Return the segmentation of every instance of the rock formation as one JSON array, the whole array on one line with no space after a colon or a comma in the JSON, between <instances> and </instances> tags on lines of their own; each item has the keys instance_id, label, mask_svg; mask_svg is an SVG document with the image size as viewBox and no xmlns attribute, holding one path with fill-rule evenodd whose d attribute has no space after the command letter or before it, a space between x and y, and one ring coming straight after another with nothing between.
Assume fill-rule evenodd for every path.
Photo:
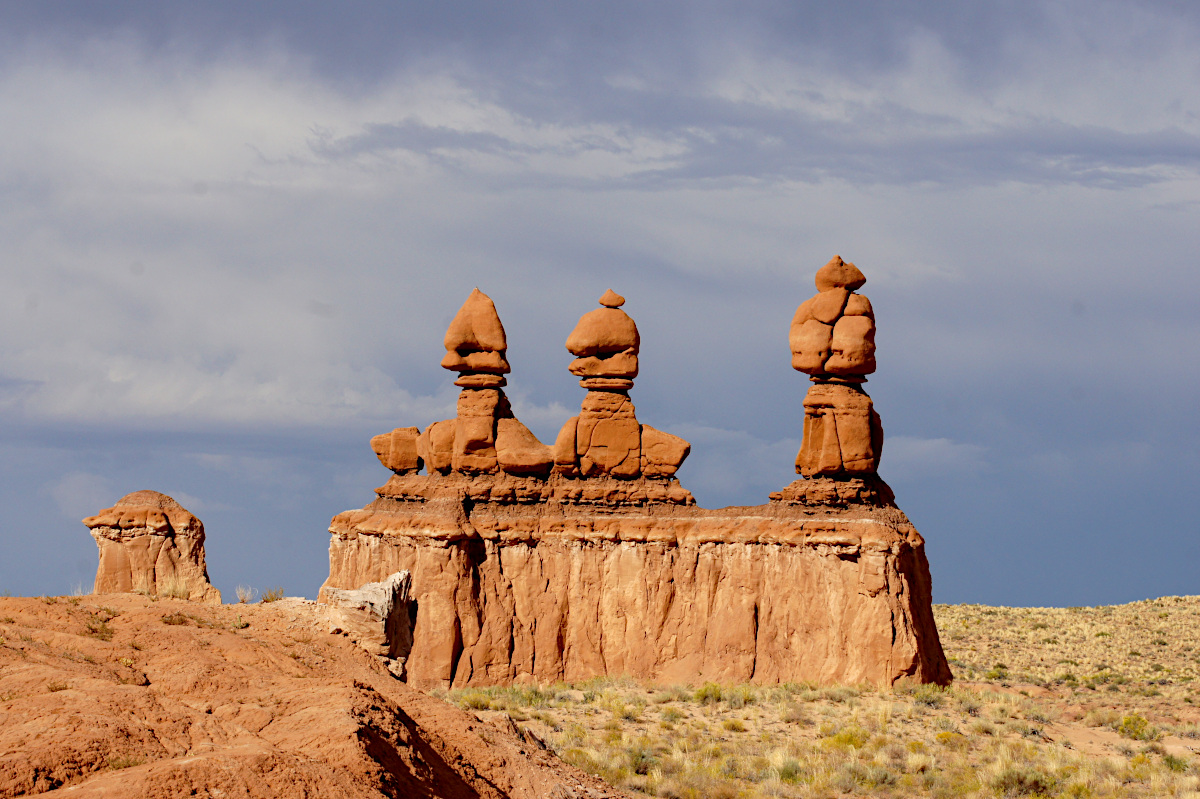
<instances>
[{"instance_id":1,"label":"rock formation","mask_svg":"<svg viewBox=\"0 0 1200 799\"><path fill-rule=\"evenodd\" d=\"M218 604L222 601L219 591L210 584L206 568L204 547L205 535L202 522L169 496L146 489L126 495L113 506L83 520L99 546L99 562L93 593L141 592L156 596L168 596Z\"/></svg>"},{"instance_id":2,"label":"rock formation","mask_svg":"<svg viewBox=\"0 0 1200 799\"><path fill-rule=\"evenodd\" d=\"M561 475L586 477L607 476L624 478L673 476L689 453L691 445L683 439L639 423L628 393L638 372L639 335L635 322L620 308L626 300L610 289L599 300L601 307L584 315L566 341L566 347L576 358L568 367L571 373L581 377L580 385L589 391L582 403L580 415L569 419L559 432L554 448L554 470Z\"/></svg>"},{"instance_id":3,"label":"rock formation","mask_svg":"<svg viewBox=\"0 0 1200 799\"><path fill-rule=\"evenodd\" d=\"M476 399L460 400L458 418L425 429L401 428L371 442L382 462L396 472L367 507L338 514L331 522L330 573L319 599L405 571L412 573L413 627L406 679L420 688L582 680L599 675L624 675L661 682L779 682L804 680L889 685L902 678L945 683L951 678L933 625L930 584L923 542L879 479L802 480L775 494L767 505L701 510L674 475L690 449L687 442L638 422L628 394L638 370L640 337L619 296L610 291L580 321L567 340L572 370L587 391L579 415L565 423L553 447L553 469L523 472L506 470L498 436L503 398L496 384L463 386L473 392L497 391L497 400L474 415ZM489 381L507 367L503 329L483 294L468 301L470 321L450 327L474 332L447 337L447 366L458 370L486 346ZM825 323L832 329L849 302L845 299ZM832 406L836 427L845 402ZM422 458L430 473L417 473Z\"/></svg>"},{"instance_id":4,"label":"rock formation","mask_svg":"<svg viewBox=\"0 0 1200 799\"><path fill-rule=\"evenodd\" d=\"M393 574L383 581L366 584L357 589L327 589L322 607L323 615L330 621L329 632L346 636L365 650L379 658L389 670L402 679L405 674L404 667L412 647L412 619L409 614L416 609L411 601L411 575L407 571Z\"/></svg>"},{"instance_id":5,"label":"rock formation","mask_svg":"<svg viewBox=\"0 0 1200 799\"><path fill-rule=\"evenodd\" d=\"M0 798L21 797L59 791L65 796L110 799L173 799L177 797L233 797L253 799L629 799L627 795L555 757L531 730L517 728L506 715L469 713L404 685L344 637L329 635L316 603L293 599L249 605L198 605L131 595L113 595L96 602L73 603L0 597L0 624L8 639L0 648Z\"/></svg>"}]
</instances>

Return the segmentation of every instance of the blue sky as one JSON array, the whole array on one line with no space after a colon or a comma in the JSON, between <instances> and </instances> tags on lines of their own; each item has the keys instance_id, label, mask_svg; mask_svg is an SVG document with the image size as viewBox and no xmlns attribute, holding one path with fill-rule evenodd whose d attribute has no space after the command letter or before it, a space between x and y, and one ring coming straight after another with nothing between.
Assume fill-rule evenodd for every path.
<instances>
[{"instance_id":1,"label":"blue sky","mask_svg":"<svg viewBox=\"0 0 1200 799\"><path fill-rule=\"evenodd\" d=\"M807 379L790 369L786 330L795 306L813 293L812 274L836 252L862 268L878 318L879 370L868 384L887 433L881 472L927 540L937 602L1091 605L1199 591L1200 525L1193 510L1200 430L1195 408L1200 379L1200 12L1187 3L345 3L37 3L0 3L0 591L58 594L91 583L97 554L80 519L143 487L171 493L206 522L211 576L225 593L240 583L312 596L326 573L327 522L336 512L365 504L387 477L366 444L372 434L453 415L453 376L438 367L444 328L474 285L493 297L509 335L510 393L519 416L546 442L582 399L562 341L607 287L622 293L642 333L641 375L632 394L642 421L690 439L694 451L679 476L703 505L757 504L792 479Z\"/></svg>"}]
</instances>

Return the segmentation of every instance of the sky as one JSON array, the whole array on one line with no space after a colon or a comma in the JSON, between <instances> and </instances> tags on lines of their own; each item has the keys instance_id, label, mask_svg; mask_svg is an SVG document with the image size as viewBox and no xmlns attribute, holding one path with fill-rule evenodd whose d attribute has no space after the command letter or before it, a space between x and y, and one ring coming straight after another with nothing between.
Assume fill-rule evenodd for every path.
<instances>
[{"instance_id":1,"label":"sky","mask_svg":"<svg viewBox=\"0 0 1200 799\"><path fill-rule=\"evenodd\" d=\"M313 597L327 573L328 522L336 513L365 505L388 476L367 444L373 434L454 416L454 375L439 368L445 327L474 286L492 296L507 331L514 411L546 443L583 399L562 342L608 287L623 295L642 335L641 373L631 394L641 421L692 441L680 479L704 507L759 504L794 477L808 378L791 369L786 333L796 306L814 293L813 273L836 253L860 266L877 316L878 370L867 385L887 434L879 471L926 540L936 602L1071 606L1200 593L1198 519L1200 344L1200 6L1186 2L590 3L0 2L0 590L22 595L89 591L98 556L82 520L135 489L167 492L205 521L210 576L230 601L238 584Z\"/></svg>"}]
</instances>

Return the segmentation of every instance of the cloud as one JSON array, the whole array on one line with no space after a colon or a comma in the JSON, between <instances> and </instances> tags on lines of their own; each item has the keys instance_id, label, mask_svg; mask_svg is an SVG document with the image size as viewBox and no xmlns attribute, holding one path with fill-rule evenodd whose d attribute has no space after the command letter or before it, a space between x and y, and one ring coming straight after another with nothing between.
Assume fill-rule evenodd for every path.
<instances>
[{"instance_id":1,"label":"cloud","mask_svg":"<svg viewBox=\"0 0 1200 799\"><path fill-rule=\"evenodd\" d=\"M898 435L887 437L880 466L881 474L888 480L908 483L945 477L977 473L987 468L987 448L976 444L954 442L946 438L922 438L911 436Z\"/></svg>"},{"instance_id":2,"label":"cloud","mask_svg":"<svg viewBox=\"0 0 1200 799\"><path fill-rule=\"evenodd\" d=\"M63 476L55 483L46 488L52 499L62 515L72 520L78 520L95 514L106 507L111 507L119 498L113 488L110 480L103 476L87 472L71 472Z\"/></svg>"}]
</instances>

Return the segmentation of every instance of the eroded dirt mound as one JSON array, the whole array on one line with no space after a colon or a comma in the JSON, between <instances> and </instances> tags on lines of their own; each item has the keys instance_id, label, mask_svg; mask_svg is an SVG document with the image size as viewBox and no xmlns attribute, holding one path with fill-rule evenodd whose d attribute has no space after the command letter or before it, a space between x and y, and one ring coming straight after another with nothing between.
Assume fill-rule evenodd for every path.
<instances>
[{"instance_id":1,"label":"eroded dirt mound","mask_svg":"<svg viewBox=\"0 0 1200 799\"><path fill-rule=\"evenodd\" d=\"M290 600L260 605L210 606L131 595L75 598L0 598L0 797L22 796L70 786L75 796L136 797L213 796L272 797L619 797L610 787L563 763L515 728L485 721L400 684L373 658L340 637L326 634L311 604Z\"/></svg>"}]
</instances>

